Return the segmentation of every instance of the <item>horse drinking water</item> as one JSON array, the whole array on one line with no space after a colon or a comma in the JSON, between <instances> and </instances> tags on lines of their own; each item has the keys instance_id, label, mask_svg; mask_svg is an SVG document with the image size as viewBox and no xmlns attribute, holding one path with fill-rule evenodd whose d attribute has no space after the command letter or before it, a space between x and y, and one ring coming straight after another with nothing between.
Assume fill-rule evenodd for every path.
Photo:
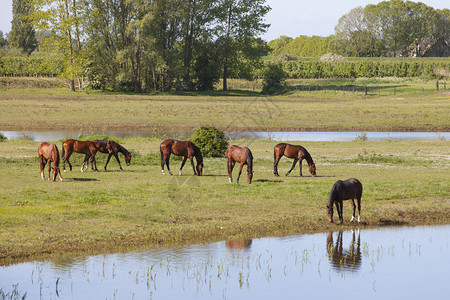
<instances>
[{"instance_id":1,"label":"horse drinking water","mask_svg":"<svg viewBox=\"0 0 450 300\"><path fill-rule=\"evenodd\" d=\"M285 174L288 176L295 166L298 160L299 161L300 175L302 177L302 162L304 158L309 166L309 170L312 176L316 176L316 167L311 156L307 150L303 147L299 145L293 145L285 143L279 143L274 148L274 175L279 177L278 170L278 164L280 160L283 156L294 159L293 164L290 170Z\"/></svg>"},{"instance_id":2,"label":"horse drinking water","mask_svg":"<svg viewBox=\"0 0 450 300\"><path fill-rule=\"evenodd\" d=\"M226 155L228 162L228 171L230 184L232 181L232 172L236 162L240 162L240 168L236 182L239 183L239 179L244 165L247 165L248 182L250 185L252 180L253 174L253 157L252 153L249 148L245 147L240 147L235 145L231 145L226 151Z\"/></svg>"},{"instance_id":3,"label":"horse drinking water","mask_svg":"<svg viewBox=\"0 0 450 300\"><path fill-rule=\"evenodd\" d=\"M343 223L343 200L349 200L353 208L353 213L352 217L350 221L351 223L355 218L355 211L356 207L354 199L357 199L358 211L358 224L360 221L361 199L363 187L360 181L354 178L351 178L344 181L339 180L334 183L330 192L328 201L327 210L328 217L330 222L333 223L333 205L336 204L336 208L338 212L339 218L339 223Z\"/></svg>"},{"instance_id":4,"label":"horse drinking water","mask_svg":"<svg viewBox=\"0 0 450 300\"><path fill-rule=\"evenodd\" d=\"M53 170L53 181L55 181L58 174L61 181L63 181L60 170L59 166L60 158L58 149L56 145L51 143L43 142L38 147L38 154L40 162L40 166L41 176L44 181L45 179L44 171L47 161L48 163L48 180L50 180L51 161L54 163Z\"/></svg>"},{"instance_id":5,"label":"horse drinking water","mask_svg":"<svg viewBox=\"0 0 450 300\"><path fill-rule=\"evenodd\" d=\"M64 141L62 145L63 149L62 150L63 170L65 171L65 162L67 161L71 170L72 170L72 166L69 160L70 157L73 152L81 153L86 155L85 159L81 168L82 173L84 166L88 167L88 160L90 157L91 165L91 169L97 171L98 171L96 164L95 157L96 152L98 151L98 147L96 143L92 141L82 141L69 139Z\"/></svg>"},{"instance_id":6,"label":"horse drinking water","mask_svg":"<svg viewBox=\"0 0 450 300\"><path fill-rule=\"evenodd\" d=\"M169 165L169 160L172 153L177 156L184 156L181 166L179 170L179 175L181 175L182 169L187 159L189 158L195 175L201 176L203 168L203 158L200 150L193 142L189 141L183 141L168 139L161 143L160 147L161 161L161 166L162 172L165 176L164 164L166 164L169 174L173 175L170 170ZM195 156L197 163L196 167L194 167L193 159Z\"/></svg>"}]
</instances>

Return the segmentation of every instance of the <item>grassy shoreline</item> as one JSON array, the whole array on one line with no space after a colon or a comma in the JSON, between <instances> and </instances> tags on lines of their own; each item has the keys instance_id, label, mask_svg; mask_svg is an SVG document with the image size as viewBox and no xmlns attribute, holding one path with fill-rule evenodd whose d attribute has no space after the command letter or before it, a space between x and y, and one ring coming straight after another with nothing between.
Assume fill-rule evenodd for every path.
<instances>
[{"instance_id":1,"label":"grassy shoreline","mask_svg":"<svg viewBox=\"0 0 450 300\"><path fill-rule=\"evenodd\" d=\"M397 225L411 225L450 224L450 172L450 140L426 141L422 140L371 142L299 142L310 151L317 166L318 176L313 179L303 167L305 177L299 177L297 168L287 177L274 177L272 173L272 152L275 141L231 141L236 144L245 145L252 149L255 159L254 184L229 184L226 172L226 163L224 158L205 159L205 176L195 177L187 164L183 171L183 176L162 176L159 165L158 139L130 138L120 142L133 153L132 165L121 172L115 160L109 163L108 172L104 172L105 155L98 154L98 162L101 172L79 172L82 156L74 154L71 159L74 165L74 171L63 173L64 182L41 181L36 153L38 143L25 140L13 140L0 143L0 172L5 175L0 190L0 265L27 260L72 255L121 251L145 247L169 246L208 242L232 238L254 238L266 236L310 233L353 228L368 228ZM350 177L360 178L364 188L362 203L362 225L348 223L351 213L350 205L344 202L344 225L328 224L325 208L328 194L332 184L337 180ZM288 171L292 162L284 157L279 166L280 173ZM179 168L180 160L172 159L172 170Z\"/></svg>"}]
</instances>

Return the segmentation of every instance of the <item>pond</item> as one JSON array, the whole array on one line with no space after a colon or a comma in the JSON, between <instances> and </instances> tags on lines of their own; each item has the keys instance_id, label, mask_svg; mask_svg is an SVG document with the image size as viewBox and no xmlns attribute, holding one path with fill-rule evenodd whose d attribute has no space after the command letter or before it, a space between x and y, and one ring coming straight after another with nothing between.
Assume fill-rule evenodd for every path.
<instances>
[{"instance_id":1,"label":"pond","mask_svg":"<svg viewBox=\"0 0 450 300\"><path fill-rule=\"evenodd\" d=\"M450 225L443 226L405 227L343 231L284 237L222 242L169 249L158 249L76 258L54 261L32 262L0 267L0 298L26 295L26 299L273 299L282 297L288 299L347 299L352 296L365 299L448 299L448 291L450 263Z\"/></svg>"},{"instance_id":2,"label":"pond","mask_svg":"<svg viewBox=\"0 0 450 300\"><path fill-rule=\"evenodd\" d=\"M450 139L450 132L227 132L227 136L233 140L246 139L268 140L279 141L351 141L365 136L368 141L397 140L422 139L432 140L445 139ZM37 142L50 141L56 141L69 138L79 138L80 131L0 131L4 135L9 139L26 138ZM99 132L82 133L83 136L94 135L107 135L113 137L155 137L155 132L137 131L103 131ZM190 132L174 134L174 138L183 139L187 139L193 134Z\"/></svg>"}]
</instances>

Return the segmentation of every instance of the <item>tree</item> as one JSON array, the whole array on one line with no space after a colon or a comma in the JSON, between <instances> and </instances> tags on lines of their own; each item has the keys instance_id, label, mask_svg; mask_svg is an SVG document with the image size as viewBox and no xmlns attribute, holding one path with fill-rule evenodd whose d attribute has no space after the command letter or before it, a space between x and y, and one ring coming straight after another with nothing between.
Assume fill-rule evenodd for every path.
<instances>
[{"instance_id":1,"label":"tree","mask_svg":"<svg viewBox=\"0 0 450 300\"><path fill-rule=\"evenodd\" d=\"M51 36L42 42L57 54L65 56L65 72L64 76L70 80L70 90L75 92L75 79L78 79L79 87L81 89L81 80L84 71L83 66L85 60L81 37L83 36L82 29L83 21L82 0L30 0L33 12L31 16L34 25L41 31L51 31Z\"/></svg>"},{"instance_id":2,"label":"tree","mask_svg":"<svg viewBox=\"0 0 450 300\"><path fill-rule=\"evenodd\" d=\"M287 76L283 69L281 64L274 64L270 63L264 68L263 75L263 83L262 94L273 94L282 92L285 89L283 84Z\"/></svg>"},{"instance_id":3,"label":"tree","mask_svg":"<svg viewBox=\"0 0 450 300\"><path fill-rule=\"evenodd\" d=\"M221 54L223 67L223 90L227 90L227 79L229 75L229 69L236 61L238 52L242 45L249 45L256 36L266 31L270 25L263 23L264 17L269 11L270 7L264 5L265 0L221 0L216 2L217 24L214 30L216 34L218 42L221 46L222 50Z\"/></svg>"},{"instance_id":4,"label":"tree","mask_svg":"<svg viewBox=\"0 0 450 300\"><path fill-rule=\"evenodd\" d=\"M283 35L278 38L274 40L268 42L268 46L270 47L270 54L273 55L277 55L285 53L285 49L288 44L293 40L292 38L284 35Z\"/></svg>"},{"instance_id":5,"label":"tree","mask_svg":"<svg viewBox=\"0 0 450 300\"><path fill-rule=\"evenodd\" d=\"M30 21L29 17L32 8L29 0L13 0L13 17L11 31L9 35L9 38L11 46L21 49L29 55L36 49L37 43L34 30Z\"/></svg>"},{"instance_id":6,"label":"tree","mask_svg":"<svg viewBox=\"0 0 450 300\"><path fill-rule=\"evenodd\" d=\"M3 31L0 30L0 48L6 46L8 43L7 39L4 36Z\"/></svg>"}]
</instances>

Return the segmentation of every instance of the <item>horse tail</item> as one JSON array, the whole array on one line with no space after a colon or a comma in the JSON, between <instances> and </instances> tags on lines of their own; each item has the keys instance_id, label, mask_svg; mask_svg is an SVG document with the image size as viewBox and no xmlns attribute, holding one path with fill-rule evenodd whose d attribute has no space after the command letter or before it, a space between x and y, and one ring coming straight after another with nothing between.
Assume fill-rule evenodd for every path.
<instances>
[{"instance_id":1,"label":"horse tail","mask_svg":"<svg viewBox=\"0 0 450 300\"><path fill-rule=\"evenodd\" d=\"M248 170L249 172L253 172L253 156L251 150L247 148L248 149L247 160Z\"/></svg>"},{"instance_id":2,"label":"horse tail","mask_svg":"<svg viewBox=\"0 0 450 300\"><path fill-rule=\"evenodd\" d=\"M161 165L163 165L163 163L164 155L162 150L162 146L160 144L160 151Z\"/></svg>"},{"instance_id":3,"label":"horse tail","mask_svg":"<svg viewBox=\"0 0 450 300\"><path fill-rule=\"evenodd\" d=\"M62 159L64 159L65 153L65 147L64 146L65 140L62 144Z\"/></svg>"},{"instance_id":4,"label":"horse tail","mask_svg":"<svg viewBox=\"0 0 450 300\"><path fill-rule=\"evenodd\" d=\"M59 152L58 148L57 147L55 143L55 145L54 148L55 146L56 155L54 164L57 166L59 166L60 159Z\"/></svg>"}]
</instances>

